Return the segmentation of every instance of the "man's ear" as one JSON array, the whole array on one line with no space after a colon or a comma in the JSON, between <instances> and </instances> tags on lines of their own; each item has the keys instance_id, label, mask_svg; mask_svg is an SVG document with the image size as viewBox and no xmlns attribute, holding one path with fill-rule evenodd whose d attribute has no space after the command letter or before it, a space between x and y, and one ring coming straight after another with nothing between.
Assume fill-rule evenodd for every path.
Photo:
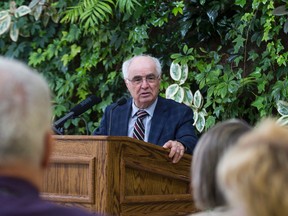
<instances>
[{"instance_id":1,"label":"man's ear","mask_svg":"<svg viewBox=\"0 0 288 216\"><path fill-rule=\"evenodd\" d=\"M124 80L125 84L128 89L128 82L125 78Z\"/></svg>"},{"instance_id":2,"label":"man's ear","mask_svg":"<svg viewBox=\"0 0 288 216\"><path fill-rule=\"evenodd\" d=\"M42 161L41 166L44 168L46 168L48 165L52 150L52 146L53 140L51 132L49 131L50 132L46 132L44 139L44 149Z\"/></svg>"}]
</instances>

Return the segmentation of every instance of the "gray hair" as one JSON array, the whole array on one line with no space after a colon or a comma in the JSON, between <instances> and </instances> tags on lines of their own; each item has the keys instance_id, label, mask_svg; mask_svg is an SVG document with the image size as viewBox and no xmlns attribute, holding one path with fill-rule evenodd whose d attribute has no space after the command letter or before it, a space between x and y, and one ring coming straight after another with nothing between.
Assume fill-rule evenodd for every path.
<instances>
[{"instance_id":1,"label":"gray hair","mask_svg":"<svg viewBox=\"0 0 288 216\"><path fill-rule=\"evenodd\" d=\"M51 127L51 112L50 93L48 85L41 75L36 73L32 69L21 63L15 60L10 60L0 56L0 139L0 165L6 166L12 163L22 162L29 163L38 167L43 156L44 144L44 137Z\"/></svg>"},{"instance_id":2,"label":"gray hair","mask_svg":"<svg viewBox=\"0 0 288 216\"><path fill-rule=\"evenodd\" d=\"M124 79L128 78L128 73L129 67L132 62L135 58L142 57L147 57L151 58L154 62L155 64L155 68L158 75L159 76L161 76L162 72L162 69L161 64L159 60L159 59L156 58L149 55L139 55L135 56L125 61L122 65L122 69L123 77Z\"/></svg>"}]
</instances>

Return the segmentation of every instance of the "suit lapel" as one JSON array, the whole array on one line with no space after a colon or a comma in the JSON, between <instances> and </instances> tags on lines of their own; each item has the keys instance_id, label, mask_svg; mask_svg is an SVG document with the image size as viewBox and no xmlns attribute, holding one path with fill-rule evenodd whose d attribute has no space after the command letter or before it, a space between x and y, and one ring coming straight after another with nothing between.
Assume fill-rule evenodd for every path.
<instances>
[{"instance_id":1,"label":"suit lapel","mask_svg":"<svg viewBox=\"0 0 288 216\"><path fill-rule=\"evenodd\" d=\"M148 142L153 143L158 143L160 137L165 123L165 119L167 119L167 109L164 102L164 99L160 97L158 97L157 105L156 105L152 119L151 124L150 132L148 140Z\"/></svg>"},{"instance_id":2,"label":"suit lapel","mask_svg":"<svg viewBox=\"0 0 288 216\"><path fill-rule=\"evenodd\" d=\"M114 127L114 131L113 134L116 134L120 136L127 136L128 132L128 128L130 113L131 115L132 105L132 100L130 99L128 99L127 103L123 105L118 107L113 113L114 117L113 119L118 119L118 120L114 122L117 122L117 126ZM115 116L116 115L118 116Z\"/></svg>"}]
</instances>

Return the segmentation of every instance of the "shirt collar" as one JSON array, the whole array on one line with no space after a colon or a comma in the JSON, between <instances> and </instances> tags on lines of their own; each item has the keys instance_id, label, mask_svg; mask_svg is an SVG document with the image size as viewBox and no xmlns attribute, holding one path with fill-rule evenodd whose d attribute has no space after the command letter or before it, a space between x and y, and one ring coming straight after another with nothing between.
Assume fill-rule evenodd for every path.
<instances>
[{"instance_id":1,"label":"shirt collar","mask_svg":"<svg viewBox=\"0 0 288 216\"><path fill-rule=\"evenodd\" d=\"M152 117L158 100L158 96L155 101L148 107L145 109L144 109L149 115L150 116ZM134 103L134 99L133 98L132 105L132 111L131 115L132 113L132 118L136 116L136 112L137 113L139 109Z\"/></svg>"}]
</instances>

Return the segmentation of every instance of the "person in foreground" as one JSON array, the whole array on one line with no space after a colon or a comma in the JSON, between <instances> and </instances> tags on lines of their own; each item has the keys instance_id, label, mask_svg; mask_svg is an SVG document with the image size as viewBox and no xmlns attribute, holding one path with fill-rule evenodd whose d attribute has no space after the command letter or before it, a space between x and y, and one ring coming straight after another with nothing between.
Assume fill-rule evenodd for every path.
<instances>
[{"instance_id":1,"label":"person in foreground","mask_svg":"<svg viewBox=\"0 0 288 216\"><path fill-rule=\"evenodd\" d=\"M41 199L39 195L39 190L42 184L42 176L43 172L47 166L52 143L51 132L51 115L50 92L47 84L41 76L23 64L15 60L9 60L0 56L0 216L15 216L19 215L24 216L66 216L85 216L92 215L85 211L75 208L71 209L47 202Z\"/></svg>"},{"instance_id":2,"label":"person in foreground","mask_svg":"<svg viewBox=\"0 0 288 216\"><path fill-rule=\"evenodd\" d=\"M274 120L267 119L251 132L241 138L235 147L231 148L219 163L217 174L220 187L231 207L238 210L236 216L281 216L288 215L288 204L287 193L288 187L287 183L288 177L288 128L276 124Z\"/></svg>"},{"instance_id":3,"label":"person in foreground","mask_svg":"<svg viewBox=\"0 0 288 216\"><path fill-rule=\"evenodd\" d=\"M220 159L229 148L234 145L241 136L251 130L251 127L246 122L236 119L231 119L217 124L201 136L195 149L191 167L191 181L193 196L196 207L203 212L192 214L193 216L218 215L228 215L233 212L226 206L226 202L222 193L217 185L216 178L216 168Z\"/></svg>"},{"instance_id":4,"label":"person in foreground","mask_svg":"<svg viewBox=\"0 0 288 216\"><path fill-rule=\"evenodd\" d=\"M107 107L101 121L100 126L93 134L98 135L128 136L158 145L170 150L169 156L173 163L177 163L185 153L192 154L197 141L193 125L193 113L192 109L185 105L176 102L172 100L163 98L158 96L159 92L162 70L159 60L153 57L146 55L140 55L132 58L124 62L122 66L122 70L125 83L132 97L125 104L113 104Z\"/></svg>"}]
</instances>

